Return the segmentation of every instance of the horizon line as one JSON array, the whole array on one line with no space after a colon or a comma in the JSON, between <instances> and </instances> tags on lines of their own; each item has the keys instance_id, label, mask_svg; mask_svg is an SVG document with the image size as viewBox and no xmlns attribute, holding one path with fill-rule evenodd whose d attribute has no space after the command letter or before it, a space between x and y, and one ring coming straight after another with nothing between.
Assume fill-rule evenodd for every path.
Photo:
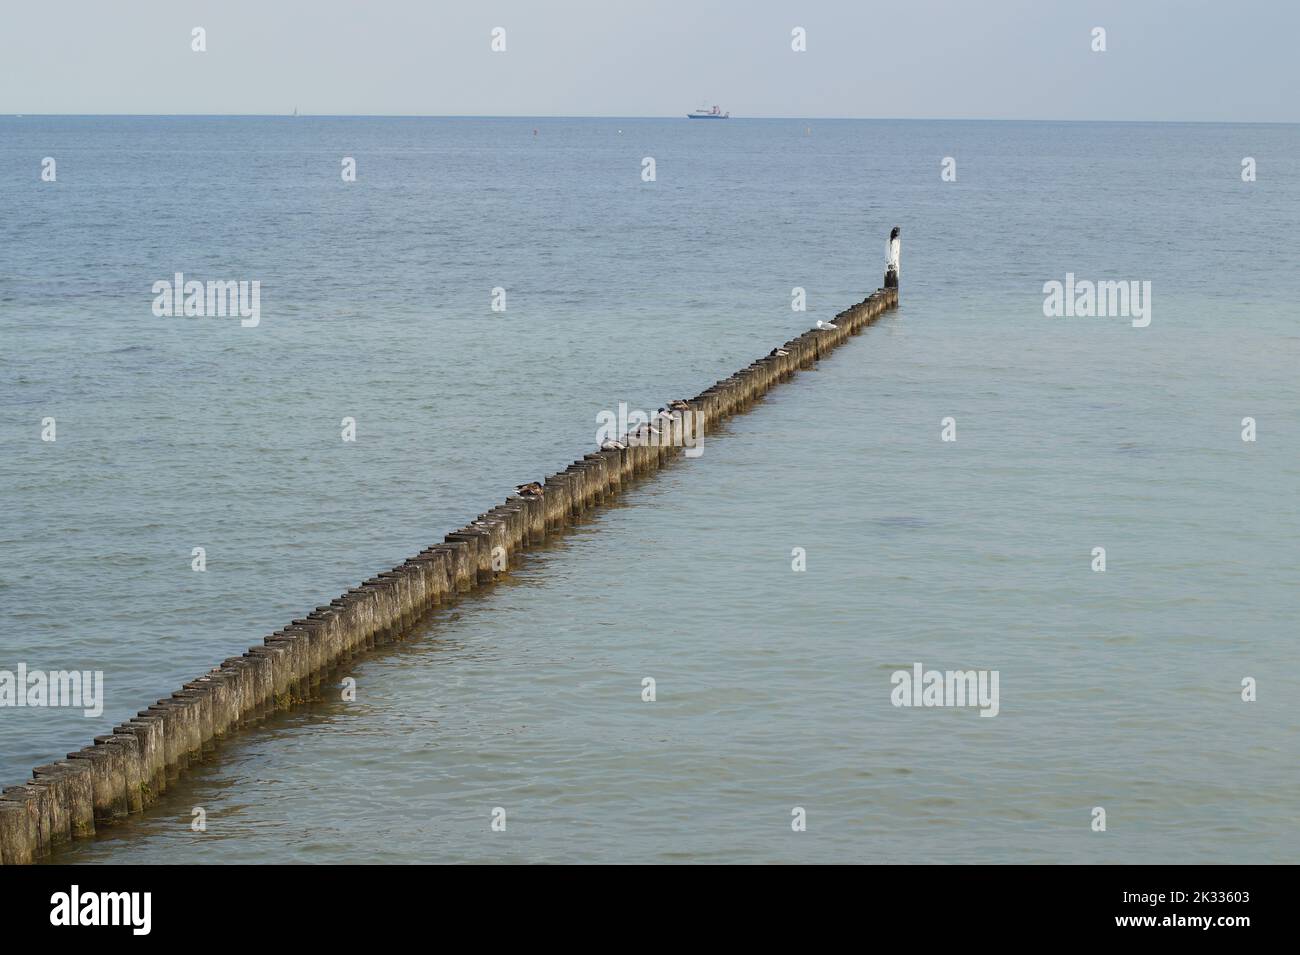
<instances>
[{"instance_id":1,"label":"horizon line","mask_svg":"<svg viewBox=\"0 0 1300 955\"><path fill-rule=\"evenodd\" d=\"M9 112L0 110L0 118L238 118L417 119L562 120L586 119L627 121L632 120L675 120L687 117L686 113L650 115L562 114L487 114L357 113L300 113L278 112L242 113L170 113L156 112L134 113L78 113L72 112L38 113ZM1171 125L1300 125L1300 120L1144 119L1089 119L985 117L922 117L793 115L789 116L750 115L746 116L728 116L729 120L792 121L923 122L1126 124L1143 125L1162 124Z\"/></svg>"}]
</instances>

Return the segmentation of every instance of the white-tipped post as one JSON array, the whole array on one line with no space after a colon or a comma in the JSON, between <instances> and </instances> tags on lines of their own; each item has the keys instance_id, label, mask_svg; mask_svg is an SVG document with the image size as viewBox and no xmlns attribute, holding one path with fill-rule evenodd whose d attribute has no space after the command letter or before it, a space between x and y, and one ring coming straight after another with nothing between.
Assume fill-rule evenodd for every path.
<instances>
[{"instance_id":1,"label":"white-tipped post","mask_svg":"<svg viewBox=\"0 0 1300 955\"><path fill-rule=\"evenodd\" d=\"M884 281L884 288L891 289L897 289L899 284L900 241L901 227L895 226L891 231L887 247L887 266Z\"/></svg>"}]
</instances>

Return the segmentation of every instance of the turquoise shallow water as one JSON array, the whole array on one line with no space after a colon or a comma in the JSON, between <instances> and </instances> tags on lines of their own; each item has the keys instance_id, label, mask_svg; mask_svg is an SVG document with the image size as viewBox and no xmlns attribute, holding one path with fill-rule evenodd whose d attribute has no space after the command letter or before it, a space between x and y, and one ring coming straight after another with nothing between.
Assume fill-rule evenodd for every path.
<instances>
[{"instance_id":1,"label":"turquoise shallow water","mask_svg":"<svg viewBox=\"0 0 1300 955\"><path fill-rule=\"evenodd\" d=\"M1298 850L1295 600L1300 462L1296 252L1300 128L1289 126L801 121L52 118L0 118L0 667L103 669L106 712L0 708L0 780L15 781L348 586L412 554L500 499L513 484L561 468L591 445L597 411L692 394L876 287L888 226L904 226L903 307L655 479L524 565L507 582L432 619L426 635L357 663L358 702L324 701L237 740L145 818L60 854L59 861L444 861L1285 862ZM262 281L262 323L152 316L150 286L174 273ZM1001 713L891 707L889 673L912 665L999 670ZM1153 322L1042 316L1042 284L1065 276L1152 281ZM339 157L358 158L358 182L340 182ZM208 833L189 831L191 806L208 809ZM1241 157L1258 159L1259 181L1240 182ZM357 418L358 442L339 441L341 417ZM37 178L45 155L57 157L58 183ZM789 310L794 285L808 289L809 312ZM1106 807L1108 832L1090 832L1092 806ZM58 419L57 443L38 440L45 415ZM1107 547L1107 573L1089 570L1093 546ZM808 832L790 832L794 805L808 809ZM958 182L940 182L939 163L957 157ZM1258 679L1258 702L1239 699L1242 677ZM939 441L942 417L956 417L958 441ZM208 550L207 573L189 570L194 545ZM1240 441L1242 417L1258 420L1259 441ZM508 289L507 312L488 309L496 285ZM640 701L642 677L657 679L657 702ZM507 808L507 832L489 830L494 806ZM807 549L807 572L791 572L791 548ZM639 178L645 155L656 157L657 182Z\"/></svg>"}]
</instances>

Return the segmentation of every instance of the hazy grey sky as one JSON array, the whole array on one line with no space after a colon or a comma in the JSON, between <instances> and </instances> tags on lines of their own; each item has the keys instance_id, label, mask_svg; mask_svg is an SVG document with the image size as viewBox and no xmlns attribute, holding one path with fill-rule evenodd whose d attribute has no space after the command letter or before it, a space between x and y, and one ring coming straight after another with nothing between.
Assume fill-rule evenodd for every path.
<instances>
[{"instance_id":1,"label":"hazy grey sky","mask_svg":"<svg viewBox=\"0 0 1300 955\"><path fill-rule=\"evenodd\" d=\"M1296 122L1300 117L1299 3L1294 0L915 0L884 3L867 0L645 0L519 0L61 0L57 3L5 1L0 21L0 113L286 113L349 114L678 116L703 102L720 104L737 116L1212 120ZM191 28L206 28L207 53L191 52ZM505 27L507 52L490 52L490 31ZM1091 30L1107 29L1107 52L1091 52ZM807 30L807 52L791 51L791 29Z\"/></svg>"}]
</instances>

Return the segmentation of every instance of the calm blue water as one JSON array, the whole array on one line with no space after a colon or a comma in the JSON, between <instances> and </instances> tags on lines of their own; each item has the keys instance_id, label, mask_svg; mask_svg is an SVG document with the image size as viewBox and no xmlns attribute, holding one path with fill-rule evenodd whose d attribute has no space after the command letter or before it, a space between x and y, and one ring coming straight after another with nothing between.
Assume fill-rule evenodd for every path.
<instances>
[{"instance_id":1,"label":"calm blue water","mask_svg":"<svg viewBox=\"0 0 1300 955\"><path fill-rule=\"evenodd\" d=\"M680 462L520 568L506 584L439 614L422 637L357 663L358 702L324 701L241 737L144 818L59 854L59 862L464 861L1285 862L1300 850L1295 585L1300 564L1299 312L1300 126L944 122L4 117L0 139L0 669L103 669L106 710L0 709L0 783L69 751L315 605L419 550L501 499L514 484L559 469L591 447L597 411L693 394L878 286L888 227L904 226L903 307ZM1001 713L892 707L890 673L918 661L937 669L999 670ZM151 284L179 270L194 278L260 280L262 322L153 316ZM1153 321L1143 330L1120 318L1044 318L1042 284L1066 276L1152 282ZM208 810L207 834L190 832L191 807ZM808 313L790 311L791 287L807 288ZM808 832L791 832L791 807L806 807ZM1241 182L1241 157L1257 159L1259 181ZM57 183L39 181L44 156L57 159ZM957 182L940 181L942 157L957 158ZM957 419L957 442L940 442L942 417ZM1090 571L1092 547L1107 548L1107 572ZM358 181L341 181L341 157L357 159ZM357 419L357 442L340 441L342 417ZM1090 831L1092 807L1107 809L1107 832ZM192 547L206 547L208 571L190 570ZM657 182L640 181L642 157L656 158ZM807 572L791 572L791 548L806 548ZM1244 416L1257 419L1258 442L1240 440ZM39 440L45 416L57 418L57 442ZM657 679L657 702L640 701L644 676ZM1245 676L1259 681L1256 703L1239 698ZM504 314L489 309L494 286L508 290ZM489 830L495 806L507 809L507 832Z\"/></svg>"}]
</instances>

